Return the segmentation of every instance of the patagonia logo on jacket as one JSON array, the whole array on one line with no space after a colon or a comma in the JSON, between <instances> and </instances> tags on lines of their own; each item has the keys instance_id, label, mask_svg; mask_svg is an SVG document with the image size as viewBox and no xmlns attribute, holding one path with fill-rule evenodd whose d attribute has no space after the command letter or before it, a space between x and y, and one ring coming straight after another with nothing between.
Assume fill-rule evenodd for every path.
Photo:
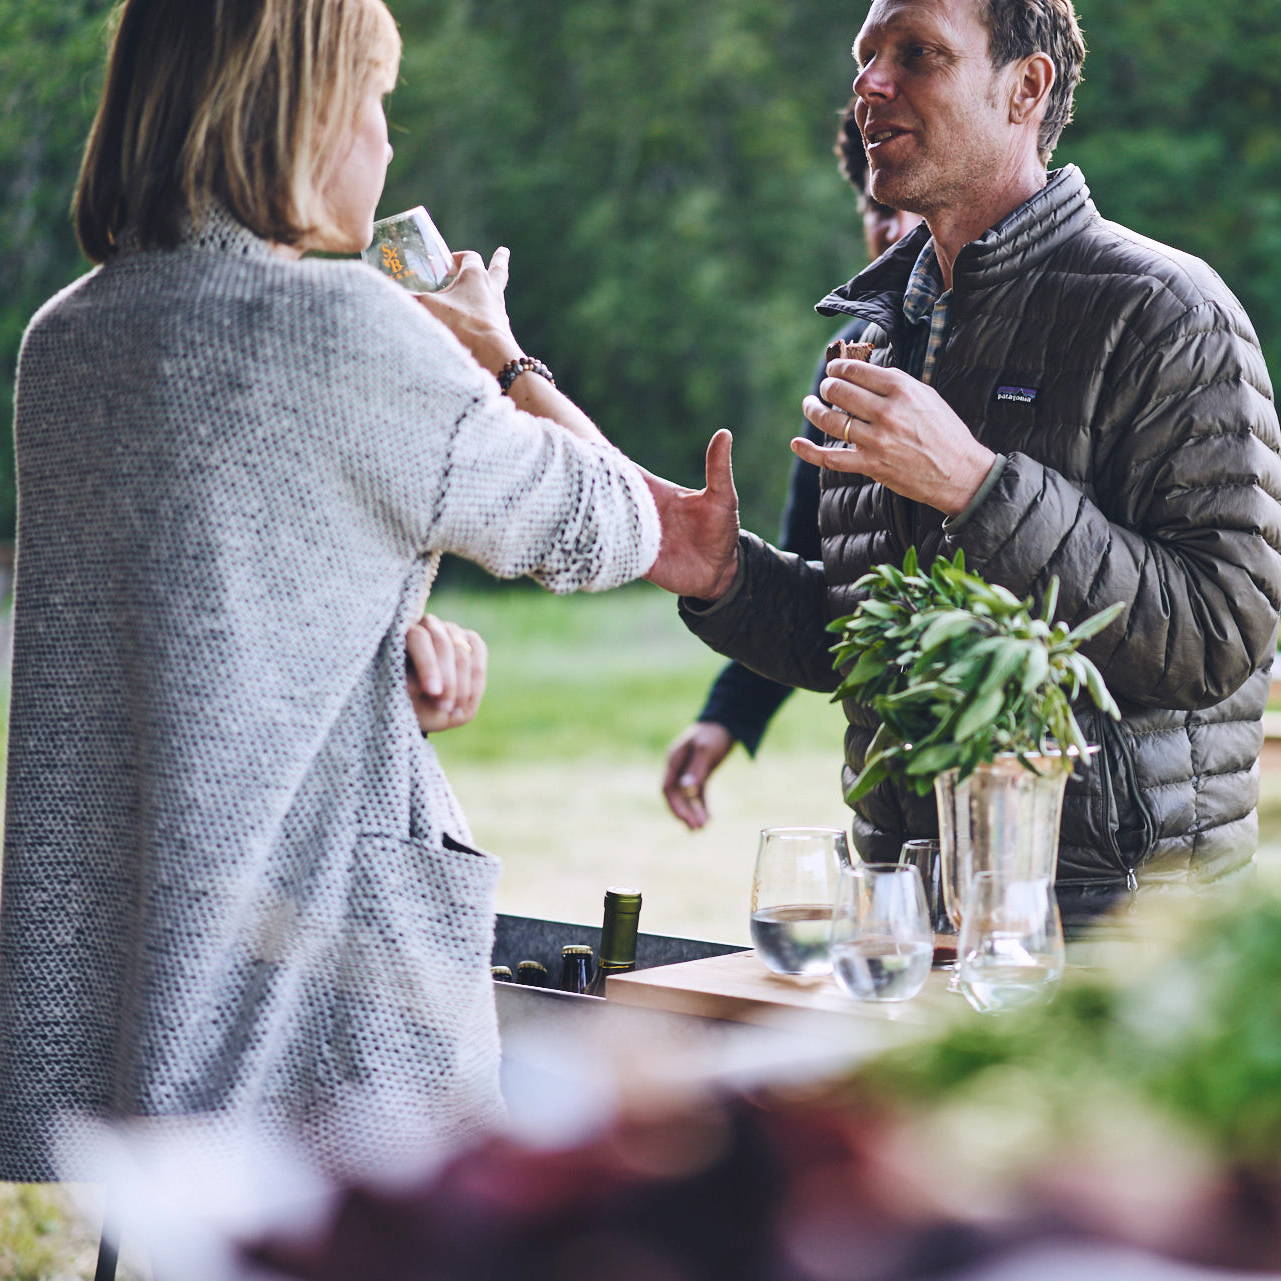
<instances>
[{"instance_id":1,"label":"patagonia logo on jacket","mask_svg":"<svg viewBox=\"0 0 1281 1281\"><path fill-rule=\"evenodd\" d=\"M1039 389L1030 387L1010 385L1001 385L996 388L995 397L996 402L1014 402L1028 404L1032 403L1036 400Z\"/></svg>"}]
</instances>

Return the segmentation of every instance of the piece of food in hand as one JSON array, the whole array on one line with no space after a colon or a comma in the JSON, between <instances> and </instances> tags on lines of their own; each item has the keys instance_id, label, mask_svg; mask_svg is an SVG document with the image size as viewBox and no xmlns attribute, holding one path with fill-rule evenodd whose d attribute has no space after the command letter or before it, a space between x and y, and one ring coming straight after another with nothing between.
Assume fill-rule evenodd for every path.
<instances>
[{"instance_id":1,"label":"piece of food in hand","mask_svg":"<svg viewBox=\"0 0 1281 1281\"><path fill-rule=\"evenodd\" d=\"M826 350L826 360L829 362L836 359L847 359L868 362L874 349L874 344L869 342L853 342L837 338L829 344Z\"/></svg>"},{"instance_id":2,"label":"piece of food in hand","mask_svg":"<svg viewBox=\"0 0 1281 1281\"><path fill-rule=\"evenodd\" d=\"M836 359L848 359L868 362L875 345L869 342L854 342L837 338L827 345L824 361L829 362ZM820 395L822 403L831 407L831 403Z\"/></svg>"}]
</instances>

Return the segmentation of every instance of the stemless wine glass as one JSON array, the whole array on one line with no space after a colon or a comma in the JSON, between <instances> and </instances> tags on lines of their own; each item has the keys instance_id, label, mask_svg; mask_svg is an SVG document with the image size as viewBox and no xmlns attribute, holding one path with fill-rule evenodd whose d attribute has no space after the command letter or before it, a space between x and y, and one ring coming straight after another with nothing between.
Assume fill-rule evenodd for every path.
<instances>
[{"instance_id":1,"label":"stemless wine glass","mask_svg":"<svg viewBox=\"0 0 1281 1281\"><path fill-rule=\"evenodd\" d=\"M405 212L374 223L372 243L362 252L362 258L412 292L435 292L446 287L457 275L452 253L424 207L419 206Z\"/></svg>"},{"instance_id":2,"label":"stemless wine glass","mask_svg":"<svg viewBox=\"0 0 1281 1281\"><path fill-rule=\"evenodd\" d=\"M1064 938L1053 886L1048 878L1011 879L993 871L981 871L972 878L963 913L958 950L960 988L972 1006L981 1012L996 1013L1017 1009L1049 998L1056 988L1065 964Z\"/></svg>"},{"instance_id":3,"label":"stemless wine glass","mask_svg":"<svg viewBox=\"0 0 1281 1281\"><path fill-rule=\"evenodd\" d=\"M921 877L931 928L936 940L935 957L941 968L955 969L955 938L957 929L948 912L943 882L943 869L941 843L936 839L912 838L902 843L898 864L915 866ZM944 939L943 943L937 943L940 937Z\"/></svg>"},{"instance_id":4,"label":"stemless wine glass","mask_svg":"<svg viewBox=\"0 0 1281 1281\"><path fill-rule=\"evenodd\" d=\"M759 957L773 972L791 975L816 975L830 972L829 937L840 868L851 865L844 832L838 828L779 827L761 830L751 894L751 937Z\"/></svg>"},{"instance_id":5,"label":"stemless wine glass","mask_svg":"<svg viewBox=\"0 0 1281 1281\"><path fill-rule=\"evenodd\" d=\"M930 972L934 939L919 869L911 864L865 864L841 871L840 890L832 918L831 957L834 973L841 987L854 998L870 1001L903 1001L917 994Z\"/></svg>"}]
</instances>

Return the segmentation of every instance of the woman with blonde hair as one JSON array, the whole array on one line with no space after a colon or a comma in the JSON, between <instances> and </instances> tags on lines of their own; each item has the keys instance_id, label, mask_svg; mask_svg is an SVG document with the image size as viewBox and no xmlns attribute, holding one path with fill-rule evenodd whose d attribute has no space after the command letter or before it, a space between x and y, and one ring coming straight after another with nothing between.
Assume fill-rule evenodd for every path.
<instances>
[{"instance_id":1,"label":"woman with blonde hair","mask_svg":"<svg viewBox=\"0 0 1281 1281\"><path fill-rule=\"evenodd\" d=\"M124 0L74 206L79 236L96 268L48 302L30 323L20 358L16 416L19 504L15 647L0 945L0 1180L76 1177L78 1152L58 1137L62 1116L213 1116L228 1128L299 1143L333 1172L365 1172L484 1127L499 1113L497 1035L488 966L496 861L476 849L406 691L406 640L418 661L417 703L429 729L469 716L482 679L474 636L420 617L438 556L451 551L501 576L530 575L555 592L605 589L646 573L658 552L658 518L645 481L516 345L503 306L506 256L459 255L460 279L426 307L360 262L300 260L306 250L356 252L367 244L390 153L382 101L397 78L400 38L380 0Z\"/></svg>"}]
</instances>

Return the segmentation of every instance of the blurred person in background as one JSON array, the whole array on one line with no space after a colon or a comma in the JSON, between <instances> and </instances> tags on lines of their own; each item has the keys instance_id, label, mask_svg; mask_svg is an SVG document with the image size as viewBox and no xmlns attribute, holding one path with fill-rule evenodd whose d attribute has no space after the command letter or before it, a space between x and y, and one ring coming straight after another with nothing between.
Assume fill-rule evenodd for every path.
<instances>
[{"instance_id":1,"label":"blurred person in background","mask_svg":"<svg viewBox=\"0 0 1281 1281\"><path fill-rule=\"evenodd\" d=\"M667 753L662 789L670 811L693 831L705 825L710 816L706 792L707 782L738 741L754 757L772 717L793 690L732 661L719 674L697 719L673 743ZM855 117L856 98L852 98L841 113L834 150L840 173L856 192L868 261L874 261L922 220L919 215L892 209L869 195L867 157ZM794 457L778 546L807 560L821 560L818 530L819 467ZM866 321L856 320L844 325L836 337L859 342L867 329ZM804 431L817 444L825 438L819 429L806 422ZM826 361L821 361L813 381L815 391L826 372Z\"/></svg>"},{"instance_id":2,"label":"blurred person in background","mask_svg":"<svg viewBox=\"0 0 1281 1281\"><path fill-rule=\"evenodd\" d=\"M833 443L793 440L796 455L823 468L819 518L822 564L805 561L740 531L725 433L709 446L707 489L660 500L664 547L650 579L679 594L685 623L713 649L783 683L821 691L837 688L826 624L856 607L855 582L871 568L918 548L922 566L963 549L969 568L1020 597L1042 594L1059 578L1058 616L1070 625L1119 600L1126 610L1084 646L1122 710L1120 723L1086 710L1080 722L1098 757L1069 780L1062 818L1056 889L1066 918L1081 922L1137 893L1226 888L1249 876L1257 840L1258 762L1281 600L1281 435L1265 360L1242 306L1205 262L1101 219L1078 168L1047 169L1070 112L1086 51L1071 0L874 0L855 43L857 119L868 150L872 194L885 204L922 213L925 223L819 304L819 312L871 322L878 332L871 361L834 360L804 413ZM903 840L937 832L935 801L890 778L856 803L852 836L863 858L893 860ZM845 788L861 770L879 722L873 708L846 699Z\"/></svg>"},{"instance_id":3,"label":"blurred person in background","mask_svg":"<svg viewBox=\"0 0 1281 1281\"><path fill-rule=\"evenodd\" d=\"M212 1115L229 1133L299 1145L328 1171L378 1171L484 1128L500 1114L497 1028L489 968L497 860L478 850L423 730L467 720L483 683L483 651L475 634L421 616L439 555L450 551L502 576L530 575L555 592L605 589L641 576L656 556L660 528L645 480L516 344L505 314L506 253L458 256L458 281L423 304L362 262L299 261L307 250L352 254L367 246L390 154L383 101L398 79L400 36L382 0L125 0L74 204L80 241L96 268L45 304L29 325L20 358L15 426L20 510L0 952L0 1180L78 1177L79 1149L56 1145L62 1118Z\"/></svg>"}]
</instances>

